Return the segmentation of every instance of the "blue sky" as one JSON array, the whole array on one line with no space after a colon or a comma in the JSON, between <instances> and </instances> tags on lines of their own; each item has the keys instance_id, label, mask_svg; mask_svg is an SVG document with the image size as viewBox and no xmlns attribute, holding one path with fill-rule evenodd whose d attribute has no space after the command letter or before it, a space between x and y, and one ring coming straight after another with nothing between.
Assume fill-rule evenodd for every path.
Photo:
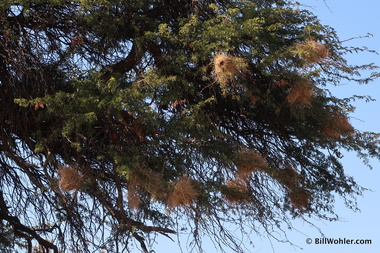
<instances>
[{"instance_id":1,"label":"blue sky","mask_svg":"<svg viewBox=\"0 0 380 253\"><path fill-rule=\"evenodd\" d=\"M346 153L343 160L347 173L355 178L359 184L372 190L364 193L363 198L357 198L361 212L353 212L337 201L336 210L343 222L316 222L328 238L371 239L372 245L326 245L306 244L306 238L320 238L319 232L300 222L295 223L297 228L305 234L294 232L289 232L289 239L304 249L295 249L289 245L273 242L273 247L276 252L325 253L355 253L359 252L372 253L380 253L380 218L379 214L380 186L379 182L380 176L380 163L376 160L371 161L374 169L370 170L353 154ZM345 44L351 46L366 46L380 52L380 31L379 20L380 0L347 0L343 1L333 0L304 0L300 2L308 6L319 18L322 23L334 27L342 40L365 35L370 32L374 36L370 38L351 40ZM380 132L380 79L367 85L360 85L353 83L343 83L339 86L330 89L337 97L348 97L352 95L369 95L378 101L367 103L362 101L355 103L356 111L352 116L351 123L357 128L364 131ZM359 54L346 57L353 64L363 64L373 62L380 66L380 56L372 54ZM273 252L269 242L259 240L252 252Z\"/></svg>"},{"instance_id":2,"label":"blue sky","mask_svg":"<svg viewBox=\"0 0 380 253\"><path fill-rule=\"evenodd\" d=\"M315 222L322 230L327 238L372 239L372 245L348 245L306 244L306 238L320 238L318 231L301 222L295 222L296 226L302 233L292 231L288 233L289 239L304 249L298 249L286 244L273 242L273 248L275 252L326 253L355 253L360 252L371 253L380 252L380 218L379 214L380 186L379 182L380 176L380 163L376 160L372 160L373 170L368 169L354 154L346 153L343 160L347 173L355 178L359 184L372 190L364 193L363 198L357 198L361 212L354 212L346 208L343 203L336 202L336 210L343 222ZM380 33L379 20L380 0L347 0L343 1L333 0L304 0L300 2L304 4L318 16L322 23L335 28L342 41L354 37L363 36L369 33L374 35L370 38L351 40L345 44L349 46L366 46L380 52ZM352 95L369 95L378 101L367 103L362 101L355 103L356 111L352 116L351 123L357 128L364 131L380 132L380 79L367 85L361 85L354 83L343 83L339 86L330 89L337 97L348 97ZM366 54L361 54L348 56L347 59L353 64L363 64L373 62L380 66L380 55ZM267 240L259 239L253 252L273 252L271 245Z\"/></svg>"},{"instance_id":3,"label":"blue sky","mask_svg":"<svg viewBox=\"0 0 380 253\"><path fill-rule=\"evenodd\" d=\"M355 178L359 184L372 190L365 192L363 197L357 198L361 212L354 212L346 208L342 202L336 201L336 210L343 222L315 221L327 238L370 239L373 243L369 245L348 245L306 244L306 238L317 238L321 237L320 233L315 229L299 221L295 221L295 226L301 232L289 231L288 235L290 240L303 249L293 247L288 244L280 243L274 241L270 242L267 238L253 235L251 240L255 243L255 247L251 248L250 252L261 252L268 253L272 252L289 253L293 252L306 253L355 253L359 252L372 253L380 253L380 218L379 213L380 203L380 163L376 160L372 160L373 170L365 166L354 154L346 153L343 161L347 173ZM346 46L366 46L380 52L380 0L346 0L342 1L336 0L299 0L318 16L322 23L335 28L342 41L354 37L363 36L370 32L374 37L347 41ZM331 89L334 95L338 97L348 97L352 95L369 95L378 101L368 103L361 101L355 103L356 111L352 116L351 122L358 130L380 132L380 79L367 85L361 85L347 82ZM380 66L380 55L364 54L347 56L347 58L353 65L373 62ZM156 252L179 252L177 244L167 239L159 240ZM216 252L214 248L206 243L204 248L206 252ZM186 248L181 248L186 252Z\"/></svg>"},{"instance_id":4,"label":"blue sky","mask_svg":"<svg viewBox=\"0 0 380 253\"><path fill-rule=\"evenodd\" d=\"M359 184L372 190L372 192L367 192L358 201L361 212L355 213L346 209L344 205L337 204L336 209L339 215L346 222L322 222L317 223L325 233L327 237L357 239L372 239L372 245L324 245L306 244L303 237L292 233L295 242L305 249L296 251L289 249L284 245L279 245L277 252L334 253L355 253L360 252L371 253L380 252L380 218L379 214L380 186L379 182L380 176L380 163L375 160L371 161L375 169L370 170L353 154L346 154L343 161L348 174L353 176ZM376 0L347 0L343 1L331 0L309 0L307 4L313 6L313 10L322 22L335 28L342 40L371 33L373 37L366 39L350 40L347 45L357 46L363 45L380 52L380 34L379 19L380 1ZM355 103L356 111L352 116L351 122L357 129L380 132L380 79L367 85L360 85L352 83L345 83L330 90L338 97L345 97L353 95L369 95L378 101L369 103L359 102ZM372 54L360 54L347 57L352 64L363 64L373 62L380 66L380 56ZM304 231L310 238L319 237L318 232L304 226Z\"/></svg>"}]
</instances>

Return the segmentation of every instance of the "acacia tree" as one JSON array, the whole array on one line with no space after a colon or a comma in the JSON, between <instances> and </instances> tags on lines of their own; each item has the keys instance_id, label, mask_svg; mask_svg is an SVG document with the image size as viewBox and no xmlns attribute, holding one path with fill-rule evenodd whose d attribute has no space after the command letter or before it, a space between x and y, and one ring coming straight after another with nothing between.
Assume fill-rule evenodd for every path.
<instances>
[{"instance_id":1,"label":"acacia tree","mask_svg":"<svg viewBox=\"0 0 380 253\"><path fill-rule=\"evenodd\" d=\"M352 100L365 97L338 99L326 89L345 80L367 83L377 77L376 72L367 78L360 78L360 70L376 70L374 65L354 66L348 64L343 56L365 49L345 47L331 27L323 26L311 12L300 9L287 0L218 1L134 0L18 0L5 0L0 3L0 128L1 132L0 149L0 246L4 253L16 247L25 247L28 251L55 252L128 252L136 241L142 252L149 252L150 244L159 235L172 236L186 226L193 237L193 246L201 246L201 238L207 234L218 245L242 252L241 244L227 228L229 223L241 227L242 234L264 229L269 235L291 225L291 219L313 217L331 220L337 219L333 206L334 197L341 196L349 208L356 209L355 196L360 195L364 189L345 173L341 163L341 150L355 151L366 163L369 157L379 157L379 136L374 133L357 131L349 122L349 113L353 111Z\"/></svg>"}]
</instances>

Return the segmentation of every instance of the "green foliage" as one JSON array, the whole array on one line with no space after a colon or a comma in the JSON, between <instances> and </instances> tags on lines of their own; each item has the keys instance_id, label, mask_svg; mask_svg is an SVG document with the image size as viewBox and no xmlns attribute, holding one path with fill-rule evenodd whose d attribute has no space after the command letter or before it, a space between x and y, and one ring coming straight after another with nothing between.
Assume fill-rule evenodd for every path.
<instances>
[{"instance_id":1,"label":"green foliage","mask_svg":"<svg viewBox=\"0 0 380 253\"><path fill-rule=\"evenodd\" d=\"M137 1L115 0L87 1L24 1L3 1L0 5L2 14L0 33L0 103L4 109L1 113L1 163L4 168L0 174L1 200L7 204L0 203L2 219L15 228L14 234L29 244L37 241L41 248L66 251L75 243L76 250L87 252L100 248L113 252L133 236L145 252L149 251L142 235L160 233L169 236L183 222L189 223L197 243L204 232L220 243L241 250L224 226L227 222L243 228L247 223L254 230L261 230L254 224L261 224L269 234L289 222L292 217L306 218L337 219L332 204L335 196L343 197L349 208L356 209L355 197L364 190L345 171L340 161L342 149L357 152L366 164L371 156L379 159L379 134L354 130L349 121L349 115L354 109L351 103L354 99L372 100L368 97L336 98L325 88L345 80L367 83L379 76L376 72L364 79L358 76L361 70L378 70L375 65L351 66L343 57L348 53L366 51L366 48L350 48L343 45L332 28L322 25L312 13L294 6L291 1ZM78 189L66 192L61 181L71 179L63 175L61 167L80 177ZM8 230L0 233L4 248L8 246ZM34 210L35 216L23 211L19 220L12 218L22 210ZM58 224L53 226L34 229L39 224ZM91 243L84 235L95 235Z\"/></svg>"}]
</instances>

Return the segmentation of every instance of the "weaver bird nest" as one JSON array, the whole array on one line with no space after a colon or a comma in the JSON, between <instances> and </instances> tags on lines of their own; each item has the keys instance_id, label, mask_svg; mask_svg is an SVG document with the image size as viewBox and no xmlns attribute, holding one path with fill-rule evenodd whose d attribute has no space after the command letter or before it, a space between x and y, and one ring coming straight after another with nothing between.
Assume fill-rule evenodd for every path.
<instances>
[{"instance_id":1,"label":"weaver bird nest","mask_svg":"<svg viewBox=\"0 0 380 253\"><path fill-rule=\"evenodd\" d=\"M63 167L63 168L59 170L60 179L59 180L59 184L62 190L62 191L67 192L73 190L77 190L82 186L83 182L83 177L78 171L78 170L72 167Z\"/></svg>"},{"instance_id":2,"label":"weaver bird nest","mask_svg":"<svg viewBox=\"0 0 380 253\"><path fill-rule=\"evenodd\" d=\"M296 43L296 49L297 53L306 63L307 64L317 63L321 62L325 58L329 57L330 53L327 47L325 45L310 39L303 43Z\"/></svg>"},{"instance_id":3,"label":"weaver bird nest","mask_svg":"<svg viewBox=\"0 0 380 253\"><path fill-rule=\"evenodd\" d=\"M199 192L196 189L197 185L197 181L189 178L190 177L184 176L172 183L173 188L172 192L169 195L167 202L168 206L172 208L179 206L188 206L199 196Z\"/></svg>"},{"instance_id":4,"label":"weaver bird nest","mask_svg":"<svg viewBox=\"0 0 380 253\"><path fill-rule=\"evenodd\" d=\"M227 54L222 53L215 56L213 61L214 69L214 74L217 82L221 84L222 85L226 85L229 81L233 81L235 77L242 77L247 70L247 64L245 59L237 57L232 56Z\"/></svg>"}]
</instances>

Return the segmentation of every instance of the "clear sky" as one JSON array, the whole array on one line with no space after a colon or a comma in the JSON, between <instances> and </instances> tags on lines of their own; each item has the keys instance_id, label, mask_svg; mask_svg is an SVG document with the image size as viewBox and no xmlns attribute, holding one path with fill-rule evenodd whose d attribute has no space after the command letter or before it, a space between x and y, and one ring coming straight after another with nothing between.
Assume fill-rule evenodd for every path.
<instances>
[{"instance_id":1,"label":"clear sky","mask_svg":"<svg viewBox=\"0 0 380 253\"><path fill-rule=\"evenodd\" d=\"M376 253L380 252L380 218L379 213L380 201L380 163L376 160L372 161L374 169L370 170L353 154L346 154L343 161L348 174L353 176L359 184L372 190L372 192L366 192L363 197L358 199L359 207L362 212L354 213L341 204L336 206L337 212L345 222L326 222L318 224L325 233L326 237L357 239L372 239L372 245L326 245L306 244L304 236L291 233L296 244L304 248L296 251L285 245L276 244L276 252L335 253ZM323 23L335 28L342 41L343 40L371 33L373 37L366 39L360 39L347 42L347 45L357 46L362 45L380 52L380 31L379 20L380 0L347 0L343 1L335 0L303 0L302 3L308 4ZM380 132L380 80L366 85L360 85L352 83L342 83L342 85L331 90L337 97L347 97L353 95L369 95L378 101L369 103L359 102L355 103L356 111L352 116L351 122L357 129L371 131ZM380 66L380 56L372 54L360 54L347 57L353 64L363 64L373 62ZM304 225L302 231L310 238L320 237L318 231L313 230ZM271 252L267 250L256 252Z\"/></svg>"},{"instance_id":2,"label":"clear sky","mask_svg":"<svg viewBox=\"0 0 380 253\"><path fill-rule=\"evenodd\" d=\"M362 211L356 213L348 209L341 203L337 203L336 210L344 222L316 222L328 238L371 239L372 245L344 245L310 244L306 244L306 238L311 238L313 241L320 236L319 232L300 222L296 222L296 227L306 235L293 231L289 233L289 238L293 242L304 249L296 249L286 244L273 242L274 252L337 253L376 253L380 252L380 218L379 214L380 202L380 163L376 160L371 161L375 169L370 170L353 154L346 154L343 161L348 174L353 176L359 184L372 190L365 193L363 197L358 199L359 207ZM343 1L335 0L303 0L300 2L306 5L318 16L322 23L334 27L342 40L365 35L369 33L374 34L371 38L352 40L345 44L352 46L366 46L380 52L380 25L379 20L380 0L347 0ZM351 123L357 128L364 131L380 132L380 80L366 85L360 85L353 83L343 83L339 86L330 89L337 97L348 97L352 95L370 95L378 101L369 103L359 102L355 103L356 111L352 116ZM352 64L363 64L373 62L380 66L380 56L372 54L359 54L347 57ZM273 252L272 248L266 240L259 240L252 252Z\"/></svg>"},{"instance_id":3,"label":"clear sky","mask_svg":"<svg viewBox=\"0 0 380 253\"><path fill-rule=\"evenodd\" d=\"M373 243L369 245L339 245L315 244L315 238L321 238L320 233L315 229L299 221L295 221L295 226L301 232L289 231L288 235L290 240L303 249L274 241L270 242L267 238L252 235L251 239L256 245L249 250L253 252L261 252L268 253L272 252L289 253L295 252L304 253L380 253L380 247L380 182L380 163L376 160L372 160L373 171L367 167L353 154L346 154L343 160L347 174L353 176L359 184L372 190L365 192L363 197L357 198L361 212L354 212L348 209L337 200L336 210L343 222L315 222L322 230L327 238L366 239L370 239ZM299 0L317 15L323 24L328 25L336 29L342 41L354 37L363 36L370 32L374 37L354 40L346 42L346 46L366 46L380 52L380 0L324 0ZM344 83L330 90L338 97L348 97L352 95L369 95L378 101L367 103L358 101L354 104L357 108L356 113L352 115L351 122L358 130L380 132L380 79L372 83L365 85L361 85L353 83ZM376 65L380 65L380 56L372 54L360 54L346 57L354 65L374 62ZM167 252L179 252L176 244L165 238L157 243L156 253ZM212 245L206 244L204 248L206 252L216 252ZM307 238L311 238L314 242L310 244L305 243ZM183 247L184 252L188 251Z\"/></svg>"}]
</instances>

